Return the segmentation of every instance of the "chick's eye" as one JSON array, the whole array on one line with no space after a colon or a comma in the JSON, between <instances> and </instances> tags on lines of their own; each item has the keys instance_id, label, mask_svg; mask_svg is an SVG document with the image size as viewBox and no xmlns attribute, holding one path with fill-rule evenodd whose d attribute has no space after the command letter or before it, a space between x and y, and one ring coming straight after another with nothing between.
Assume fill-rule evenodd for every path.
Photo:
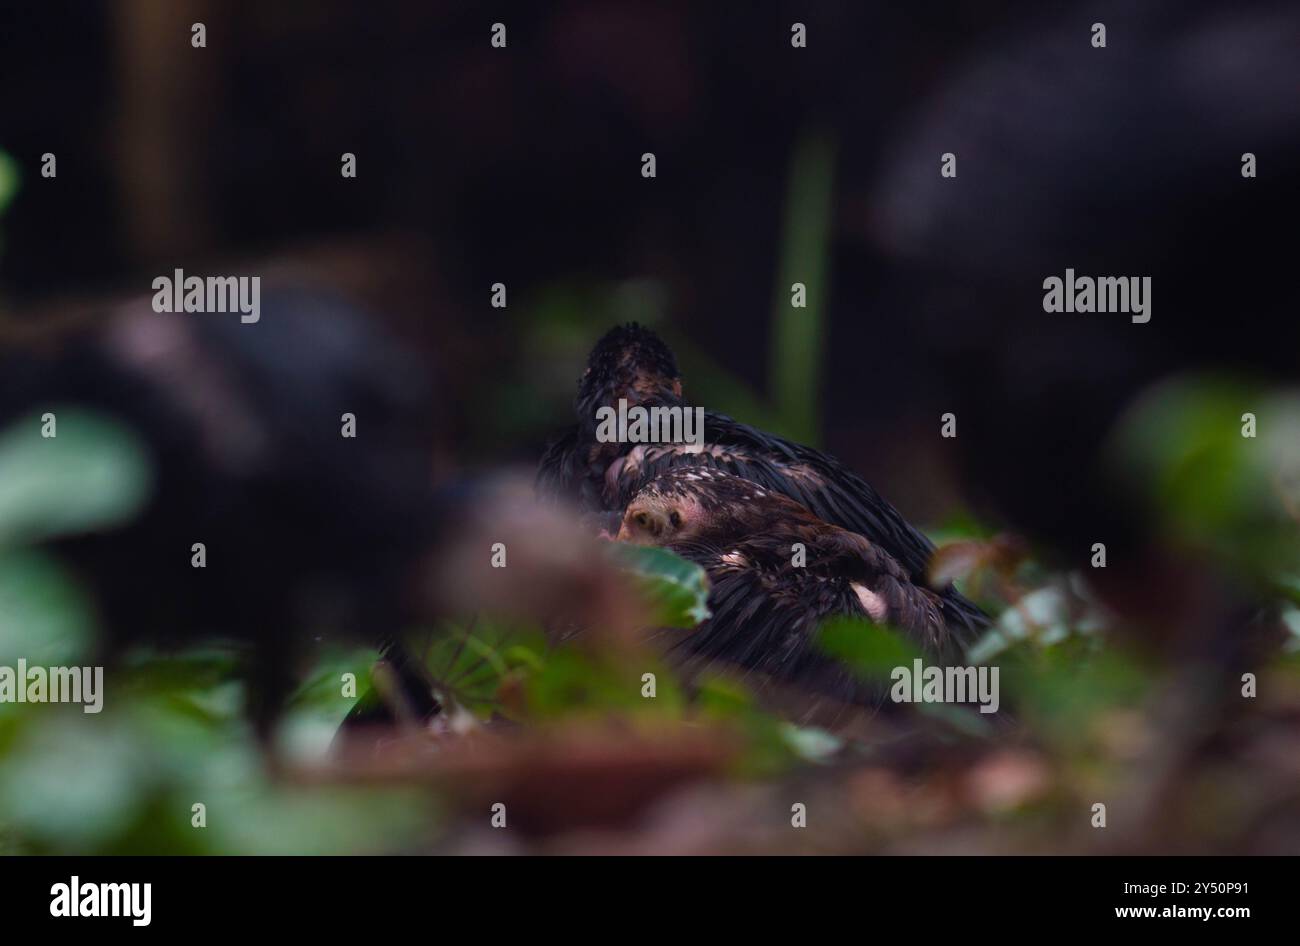
<instances>
[{"instance_id":1,"label":"chick's eye","mask_svg":"<svg viewBox=\"0 0 1300 946\"><path fill-rule=\"evenodd\" d=\"M680 514L676 511L672 511L669 517L670 523L673 528L680 527L682 520Z\"/></svg>"},{"instance_id":2,"label":"chick's eye","mask_svg":"<svg viewBox=\"0 0 1300 946\"><path fill-rule=\"evenodd\" d=\"M643 512L635 514L634 521L638 526L645 527L648 525L648 516Z\"/></svg>"}]
</instances>

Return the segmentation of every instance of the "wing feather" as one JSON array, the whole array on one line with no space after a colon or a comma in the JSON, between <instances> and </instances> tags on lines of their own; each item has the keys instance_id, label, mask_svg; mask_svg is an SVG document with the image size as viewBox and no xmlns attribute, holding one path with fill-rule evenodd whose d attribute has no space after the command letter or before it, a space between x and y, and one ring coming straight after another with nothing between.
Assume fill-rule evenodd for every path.
<instances>
[{"instance_id":1,"label":"wing feather","mask_svg":"<svg viewBox=\"0 0 1300 946\"><path fill-rule=\"evenodd\" d=\"M863 479L831 456L750 427L720 414L706 413L706 440L703 450L682 444L643 446L632 451L604 497L611 508L622 509L643 486L664 473L683 466L703 465L736 475L797 501L822 520L865 537L896 559L912 582L925 586L934 545ZM987 618L980 609L950 586L938 590L941 610L947 623L965 637L988 624Z\"/></svg>"}]
</instances>

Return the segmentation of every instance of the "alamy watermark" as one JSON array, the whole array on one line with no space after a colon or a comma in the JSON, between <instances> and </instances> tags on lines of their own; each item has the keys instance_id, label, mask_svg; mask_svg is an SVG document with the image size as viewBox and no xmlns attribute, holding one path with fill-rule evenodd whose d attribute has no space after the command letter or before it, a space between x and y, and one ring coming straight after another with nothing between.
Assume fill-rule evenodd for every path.
<instances>
[{"instance_id":1,"label":"alamy watermark","mask_svg":"<svg viewBox=\"0 0 1300 946\"><path fill-rule=\"evenodd\" d=\"M1131 313L1133 323L1147 323L1151 317L1151 277L1076 276L1073 268L1067 268L1064 277L1050 276L1043 281L1044 296L1043 307L1045 312L1109 313L1114 312Z\"/></svg>"},{"instance_id":2,"label":"alamy watermark","mask_svg":"<svg viewBox=\"0 0 1300 946\"><path fill-rule=\"evenodd\" d=\"M704 413L701 407L690 408L681 406L648 408L638 405L629 408L625 398L619 398L618 407L602 406L596 410L597 427L596 438L598 442L639 443L686 443L702 450L704 442Z\"/></svg>"},{"instance_id":3,"label":"alamy watermark","mask_svg":"<svg viewBox=\"0 0 1300 946\"><path fill-rule=\"evenodd\" d=\"M154 312L239 312L242 323L251 324L260 320L260 277L236 276L185 276L183 269L175 269L173 276L161 276L154 279L151 285L155 292L152 302Z\"/></svg>"},{"instance_id":4,"label":"alamy watermark","mask_svg":"<svg viewBox=\"0 0 1300 946\"><path fill-rule=\"evenodd\" d=\"M897 666L890 672L894 684L889 692L893 702L921 703L977 703L981 714L996 713L1000 705L999 667L924 666L923 661L917 657L911 666Z\"/></svg>"},{"instance_id":5,"label":"alamy watermark","mask_svg":"<svg viewBox=\"0 0 1300 946\"><path fill-rule=\"evenodd\" d=\"M141 927L151 925L151 883L82 883L78 875L73 875L68 884L58 883L51 886L50 915L56 917L130 917L134 926Z\"/></svg>"},{"instance_id":6,"label":"alamy watermark","mask_svg":"<svg viewBox=\"0 0 1300 946\"><path fill-rule=\"evenodd\" d=\"M0 665L0 703L81 703L86 714L97 714L103 709L103 667L28 666L27 660L20 658L16 667Z\"/></svg>"}]
</instances>

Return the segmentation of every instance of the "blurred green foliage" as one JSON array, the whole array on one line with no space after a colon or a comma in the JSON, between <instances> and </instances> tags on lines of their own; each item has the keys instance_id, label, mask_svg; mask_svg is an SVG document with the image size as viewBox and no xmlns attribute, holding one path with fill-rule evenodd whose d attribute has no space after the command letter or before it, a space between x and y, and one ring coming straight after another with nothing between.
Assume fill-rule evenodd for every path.
<instances>
[{"instance_id":1,"label":"blurred green foliage","mask_svg":"<svg viewBox=\"0 0 1300 946\"><path fill-rule=\"evenodd\" d=\"M56 560L38 551L0 551L0 664L13 666L20 657L38 665L62 665L76 660L91 651L95 633L93 603L87 600L79 586Z\"/></svg>"},{"instance_id":2,"label":"blurred green foliage","mask_svg":"<svg viewBox=\"0 0 1300 946\"><path fill-rule=\"evenodd\" d=\"M819 395L824 339L832 207L834 148L830 140L822 135L806 135L799 143L793 156L788 185L779 276L774 297L771 360L774 398L778 410L775 431L797 441L816 446L820 441ZM796 309L791 302L791 286L801 282L806 288L806 307Z\"/></svg>"},{"instance_id":3,"label":"blurred green foliage","mask_svg":"<svg viewBox=\"0 0 1300 946\"><path fill-rule=\"evenodd\" d=\"M0 150L0 216L2 216L7 208L19 191L21 183L21 171L18 162L4 150ZM0 253L4 245L3 233L0 233Z\"/></svg>"},{"instance_id":4,"label":"blurred green foliage","mask_svg":"<svg viewBox=\"0 0 1300 946\"><path fill-rule=\"evenodd\" d=\"M55 436L42 436L42 418L33 415L0 434L0 548L67 534L105 528L130 520L145 503L151 486L150 460L135 433L112 420L65 405L50 407Z\"/></svg>"},{"instance_id":5,"label":"blurred green foliage","mask_svg":"<svg viewBox=\"0 0 1300 946\"><path fill-rule=\"evenodd\" d=\"M821 626L818 643L824 652L847 665L867 682L883 683L888 681L893 668L911 665L913 660L921 656L920 649L898 633L864 619L841 617L829 620Z\"/></svg>"},{"instance_id":6,"label":"blurred green foliage","mask_svg":"<svg viewBox=\"0 0 1300 946\"><path fill-rule=\"evenodd\" d=\"M495 713L510 715L510 707L503 706L499 697L503 685L513 677L519 677L544 667L545 635L537 628L522 628L489 620L477 620L464 627L450 626L431 632L426 650L425 663L443 699L451 701L486 721Z\"/></svg>"},{"instance_id":7,"label":"blurred green foliage","mask_svg":"<svg viewBox=\"0 0 1300 946\"><path fill-rule=\"evenodd\" d=\"M111 420L70 407L51 409L57 420L56 436L44 437L41 417L31 416L0 432L0 662L11 664L21 656L35 663L61 664L89 653L95 631L92 602L86 600L77 585L56 560L34 546L42 540L115 525L133 517L147 498L151 483L150 463L135 434Z\"/></svg>"},{"instance_id":8,"label":"blurred green foliage","mask_svg":"<svg viewBox=\"0 0 1300 946\"><path fill-rule=\"evenodd\" d=\"M90 716L74 705L0 704L0 848L7 853L337 853L403 849L437 824L436 806L427 794L413 791L293 783L274 779L242 712L246 696L234 672L241 655L232 649L216 646L177 654L134 653L121 666L107 669L103 712ZM363 676L373 655L359 651L323 654L312 677L297 694L281 728L279 750L289 759L320 761L350 701L341 697L338 682L343 668ZM196 827L196 805L201 805L205 827Z\"/></svg>"},{"instance_id":9,"label":"blurred green foliage","mask_svg":"<svg viewBox=\"0 0 1300 946\"><path fill-rule=\"evenodd\" d=\"M707 575L701 567L678 556L666 549L656 547L616 543L610 545L610 553L623 569L634 576L646 603L651 626L678 628L692 628L711 616L707 603L709 588Z\"/></svg>"},{"instance_id":10,"label":"blurred green foliage","mask_svg":"<svg viewBox=\"0 0 1300 946\"><path fill-rule=\"evenodd\" d=\"M1217 377L1187 377L1166 382L1147 392L1131 407L1116 430L1110 450L1115 476L1123 480L1146 508L1156 511L1164 534L1247 575L1258 577L1300 574L1300 543L1296 537L1300 519L1300 392L1268 390L1258 384ZM1253 415L1254 435L1249 437L1249 415Z\"/></svg>"},{"instance_id":11,"label":"blurred green foliage","mask_svg":"<svg viewBox=\"0 0 1300 946\"><path fill-rule=\"evenodd\" d=\"M21 174L19 166L15 159L5 151L0 150L0 215L6 209L18 192L21 181Z\"/></svg>"}]
</instances>

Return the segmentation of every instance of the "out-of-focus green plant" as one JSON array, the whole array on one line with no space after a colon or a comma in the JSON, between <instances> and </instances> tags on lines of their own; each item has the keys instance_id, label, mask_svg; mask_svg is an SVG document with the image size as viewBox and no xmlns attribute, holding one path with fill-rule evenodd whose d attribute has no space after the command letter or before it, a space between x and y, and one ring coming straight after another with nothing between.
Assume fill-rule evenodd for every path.
<instances>
[{"instance_id":1,"label":"out-of-focus green plant","mask_svg":"<svg viewBox=\"0 0 1300 946\"><path fill-rule=\"evenodd\" d=\"M503 698L502 689L515 679L520 679L545 667L546 641L540 629L506 624L479 617L465 626L449 626L434 631L426 651L424 661L441 696L485 720L497 713L512 715L512 706Z\"/></svg>"},{"instance_id":2,"label":"out-of-focus green plant","mask_svg":"<svg viewBox=\"0 0 1300 946\"><path fill-rule=\"evenodd\" d=\"M393 848L425 822L419 800L396 809L385 801L392 793L294 788L270 782L243 711L245 696L235 671L242 654L214 646L181 654L122 655L105 684L101 712L84 713L81 706L0 702L0 843L13 852L332 852ZM92 606L75 581L39 544L46 540L121 525L139 512L151 488L150 460L138 437L114 420L69 406L51 408L57 425L42 437L43 419L29 416L0 433L0 664L72 666L92 652L96 632ZM322 655L315 675L295 699L283 726L292 748L318 760L349 704L338 685L341 668L364 673L369 654ZM205 826L197 826L195 805L203 805Z\"/></svg>"},{"instance_id":3,"label":"out-of-focus green plant","mask_svg":"<svg viewBox=\"0 0 1300 946\"><path fill-rule=\"evenodd\" d=\"M34 665L62 665L72 662L90 650L95 636L95 621L92 602L88 601L77 584L53 558L36 551L18 550L0 553L0 665L13 666L21 657Z\"/></svg>"},{"instance_id":4,"label":"out-of-focus green plant","mask_svg":"<svg viewBox=\"0 0 1300 946\"><path fill-rule=\"evenodd\" d=\"M556 649L548 654L541 669L533 675L526 685L528 708L535 719L560 719L575 715L649 715L672 719L680 718L685 699L672 674L659 661L645 662L635 666L610 656L570 647ZM642 676L648 672L656 676L656 694L654 699L644 699Z\"/></svg>"},{"instance_id":5,"label":"out-of-focus green plant","mask_svg":"<svg viewBox=\"0 0 1300 946\"><path fill-rule=\"evenodd\" d=\"M866 682L888 682L893 668L901 666L911 666L914 659L921 657L921 650L902 635L865 619L846 617L828 619L820 630L817 642L824 652L847 665Z\"/></svg>"},{"instance_id":6,"label":"out-of-focus green plant","mask_svg":"<svg viewBox=\"0 0 1300 946\"><path fill-rule=\"evenodd\" d=\"M243 686L232 677L235 655L218 647L180 654L140 654L115 670L100 715L85 715L75 706L12 706L0 718L0 820L10 853L158 853L221 854L340 853L401 849L437 825L436 809L421 792L273 782L242 711ZM349 701L341 699L335 673L341 666L360 671L364 664L350 657L326 656L321 663L329 673L295 699L281 728L290 754L318 761Z\"/></svg>"},{"instance_id":7,"label":"out-of-focus green plant","mask_svg":"<svg viewBox=\"0 0 1300 946\"><path fill-rule=\"evenodd\" d=\"M696 682L694 709L699 718L733 727L743 734L746 744L745 750L738 762L737 775L754 777L771 776L788 769L792 762L799 758L821 761L830 748L819 729L790 725L758 704L754 696L733 678L709 675Z\"/></svg>"},{"instance_id":8,"label":"out-of-focus green plant","mask_svg":"<svg viewBox=\"0 0 1300 946\"><path fill-rule=\"evenodd\" d=\"M0 150L0 216L2 216L20 189L21 181L21 175L20 168L16 160L4 150ZM0 251L3 251L3 234L0 232Z\"/></svg>"},{"instance_id":9,"label":"out-of-focus green plant","mask_svg":"<svg viewBox=\"0 0 1300 946\"><path fill-rule=\"evenodd\" d=\"M133 518L146 500L151 484L150 461L136 434L114 420L71 407L52 407L55 436L42 436L43 420L36 415L16 423L0 434L0 547L39 541L60 535L109 527Z\"/></svg>"},{"instance_id":10,"label":"out-of-focus green plant","mask_svg":"<svg viewBox=\"0 0 1300 946\"><path fill-rule=\"evenodd\" d=\"M1041 647L1049 647L1075 637L1086 639L1093 645L1099 645L1097 633L1105 627L1105 617L1082 578L1076 574L1067 576L1051 576L1046 583L1026 592L1001 610L992 627L969 648L967 656L972 663L986 663L1020 642L1032 642Z\"/></svg>"},{"instance_id":11,"label":"out-of-focus green plant","mask_svg":"<svg viewBox=\"0 0 1300 946\"><path fill-rule=\"evenodd\" d=\"M780 268L773 309L771 369L778 432L798 441L815 445L820 441L818 394L821 374L826 300L828 293L829 250L833 181L834 147L829 139L820 135L807 135L797 144L791 163L786 200ZM807 288L806 307L796 309L791 302L791 285L801 283Z\"/></svg>"},{"instance_id":12,"label":"out-of-focus green plant","mask_svg":"<svg viewBox=\"0 0 1300 946\"><path fill-rule=\"evenodd\" d=\"M709 581L702 567L662 548L621 543L613 543L610 552L623 569L634 576L648 607L649 622L656 627L692 628L710 617L708 605Z\"/></svg>"},{"instance_id":13,"label":"out-of-focus green plant","mask_svg":"<svg viewBox=\"0 0 1300 946\"><path fill-rule=\"evenodd\" d=\"M75 583L55 560L34 546L46 539L112 526L134 517L147 497L151 482L150 462L136 435L115 421L71 407L51 409L56 427L47 428L39 415L20 420L0 433L0 662L11 664L20 657L38 663L63 663L87 651L94 635L93 609ZM41 436L44 428L56 436Z\"/></svg>"},{"instance_id":14,"label":"out-of-focus green plant","mask_svg":"<svg viewBox=\"0 0 1300 946\"><path fill-rule=\"evenodd\" d=\"M1005 650L996 659L1009 704L1018 715L1051 746L1061 751L1080 750L1094 732L1094 724L1103 714L1123 709L1136 709L1152 692L1153 672L1125 650L1114 648L1098 648L1086 637L1073 636L1053 644L1025 641Z\"/></svg>"},{"instance_id":15,"label":"out-of-focus green plant","mask_svg":"<svg viewBox=\"0 0 1300 946\"><path fill-rule=\"evenodd\" d=\"M540 628L502 622L481 614L463 625L448 624L430 632L419 652L441 696L485 721L498 714L513 718L521 712L548 715L591 706L626 709L648 705L640 698L638 677L646 668L629 677L624 669L569 650L550 648ZM612 543L608 554L633 580L640 593L645 627L690 629L709 617L707 576L701 567L661 548ZM673 698L660 692L655 706L677 705ZM373 701L376 697L369 693L364 700Z\"/></svg>"},{"instance_id":16,"label":"out-of-focus green plant","mask_svg":"<svg viewBox=\"0 0 1300 946\"><path fill-rule=\"evenodd\" d=\"M1164 534L1259 580L1300 574L1300 392L1264 390L1258 385L1211 377L1189 377L1163 383L1147 392L1129 409L1117 428L1110 448L1116 472L1158 516ZM1246 436L1252 421L1245 415L1253 415L1254 436Z\"/></svg>"},{"instance_id":17,"label":"out-of-focus green plant","mask_svg":"<svg viewBox=\"0 0 1300 946\"><path fill-rule=\"evenodd\" d=\"M0 215L5 211L20 188L21 176L19 165L7 151L0 150Z\"/></svg>"}]
</instances>

